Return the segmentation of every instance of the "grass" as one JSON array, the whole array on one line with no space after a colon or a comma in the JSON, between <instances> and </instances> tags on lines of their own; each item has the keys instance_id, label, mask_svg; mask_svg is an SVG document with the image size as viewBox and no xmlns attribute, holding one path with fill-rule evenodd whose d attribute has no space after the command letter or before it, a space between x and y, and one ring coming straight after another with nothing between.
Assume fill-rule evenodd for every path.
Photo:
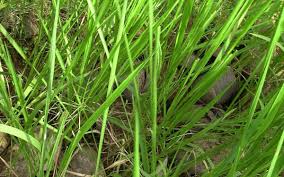
<instances>
[{"instance_id":1,"label":"grass","mask_svg":"<svg viewBox=\"0 0 284 177\"><path fill-rule=\"evenodd\" d=\"M20 0L12 1L0 1L0 56L1 60L0 71L0 103L1 117L0 131L11 135L11 143L19 147L19 151L27 163L28 176L65 176L76 149L84 143L97 150L96 169L92 169L94 177L105 173L109 176L183 176L196 174L198 176L280 176L284 169L283 142L284 110L283 53L284 7L282 1L271 1L241 0L234 2L225 0L191 1L124 0L84 1L80 2L59 0L37 2L33 1L28 2ZM216 104L226 92L226 88L211 100L200 105L200 101L218 79L225 75L229 65L235 71L238 81L238 91L228 104L222 105ZM27 31L23 15L34 13L37 18L34 23L39 32L30 39L25 36ZM141 72L147 72L149 88L142 92ZM7 14L19 19L17 23L6 19ZM211 113L215 114L212 120L203 122ZM194 55L195 59L189 64L185 62ZM126 90L131 92L130 98L126 98ZM7 160L7 164L16 169L14 164ZM58 160L57 153L62 153Z\"/></svg>"}]
</instances>

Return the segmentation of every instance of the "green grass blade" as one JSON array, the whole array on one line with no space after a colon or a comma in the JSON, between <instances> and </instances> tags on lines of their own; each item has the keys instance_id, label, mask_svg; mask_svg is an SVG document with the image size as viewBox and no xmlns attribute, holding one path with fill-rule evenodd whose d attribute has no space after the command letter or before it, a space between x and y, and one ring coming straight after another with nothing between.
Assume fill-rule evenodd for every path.
<instances>
[{"instance_id":1,"label":"green grass blade","mask_svg":"<svg viewBox=\"0 0 284 177\"><path fill-rule=\"evenodd\" d=\"M43 133L41 151L40 164L39 177L44 176L44 167L46 159L46 155L47 127L47 122L49 111L50 104L52 100L53 88L54 71L55 67L56 51L57 31L58 24L59 18L60 4L60 0L56 0L54 5L55 7L55 13L52 31L52 34L50 44L50 50L48 64L49 70L49 74L47 88L47 95L45 109L45 113L43 119L44 124L43 127Z\"/></svg>"},{"instance_id":2,"label":"green grass blade","mask_svg":"<svg viewBox=\"0 0 284 177\"><path fill-rule=\"evenodd\" d=\"M60 147L60 142L62 141L62 137L64 137L63 135L63 131L67 117L68 117L68 113L67 112L63 112L63 114L61 116L60 120L60 124L55 141L53 145L52 151L50 157L48 161L47 166L46 172L45 172L47 177L49 177L50 172L53 167L53 166L55 162L55 157L56 153L57 153L61 152L57 150L60 150L59 145Z\"/></svg>"},{"instance_id":3,"label":"green grass blade","mask_svg":"<svg viewBox=\"0 0 284 177\"><path fill-rule=\"evenodd\" d=\"M140 129L139 118L139 114L137 109L135 105L136 105L135 103L133 111L134 112L135 120L135 126L134 143L134 161L133 168L134 166L133 171L133 177L138 177L142 176L140 174L140 155L139 150L140 134Z\"/></svg>"},{"instance_id":4,"label":"green grass blade","mask_svg":"<svg viewBox=\"0 0 284 177\"><path fill-rule=\"evenodd\" d=\"M151 90L151 109L152 129L152 154L151 171L154 172L156 171L157 155L156 146L156 121L157 99L156 84L156 80L154 80L156 77L154 71L157 66L155 66L155 63L153 55L153 33L154 15L153 4L153 0L149 0L148 2L149 12L148 17L149 15L149 56L150 68L151 86L150 84Z\"/></svg>"},{"instance_id":5,"label":"green grass blade","mask_svg":"<svg viewBox=\"0 0 284 177\"><path fill-rule=\"evenodd\" d=\"M120 46L119 44L122 38L122 36L124 29L125 16L126 14L127 1L125 0L123 6L122 17L120 20L119 28L117 38L116 45L118 45L118 46L115 51L113 58L111 67L111 71L108 85L107 96L108 97L112 92L113 87L116 75L116 71L118 60L120 50ZM95 174L98 174L99 166L101 158L102 149L105 131L106 126L107 122L108 113L109 109L107 108L104 113L103 116L103 120L101 132L100 136L100 140L99 144L97 162L96 170ZM114 2L117 3L117 1Z\"/></svg>"},{"instance_id":6,"label":"green grass blade","mask_svg":"<svg viewBox=\"0 0 284 177\"><path fill-rule=\"evenodd\" d=\"M29 143L35 147L36 149L40 151L41 149L41 143L36 139L32 136L23 131L18 129L4 124L0 124L0 132L6 133L19 138L22 140L23 140Z\"/></svg>"},{"instance_id":7,"label":"green grass blade","mask_svg":"<svg viewBox=\"0 0 284 177\"><path fill-rule=\"evenodd\" d=\"M28 58L22 49L12 37L6 30L2 25L1 23L0 26L0 31L8 40L11 44L16 50L24 60L27 60Z\"/></svg>"},{"instance_id":8,"label":"green grass blade","mask_svg":"<svg viewBox=\"0 0 284 177\"><path fill-rule=\"evenodd\" d=\"M273 158L268 172L267 177L271 177L273 173L274 168L276 164L277 160L279 157L280 151L281 151L284 140L284 131L283 131L277 146L277 148Z\"/></svg>"}]
</instances>

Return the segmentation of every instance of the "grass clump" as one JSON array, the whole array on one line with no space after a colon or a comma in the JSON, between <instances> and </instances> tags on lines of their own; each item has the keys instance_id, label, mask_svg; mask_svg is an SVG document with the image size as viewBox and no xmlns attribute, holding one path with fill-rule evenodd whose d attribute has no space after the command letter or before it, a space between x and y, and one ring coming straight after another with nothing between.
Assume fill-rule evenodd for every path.
<instances>
[{"instance_id":1,"label":"grass clump","mask_svg":"<svg viewBox=\"0 0 284 177\"><path fill-rule=\"evenodd\" d=\"M121 176L276 176L283 172L283 158L284 116L283 51L284 10L283 1L271 1L241 0L234 2L225 0L191 1L122 0L108 1L66 1L62 0L44 1L0 1L0 59L0 98L1 120L0 131L11 135L11 145L1 155L5 167L0 172L5 175L21 173L30 176L66 176L70 175ZM97 167L86 174L82 171L71 171L75 152L87 146L96 152L94 162ZM19 171L19 163L14 163L7 156L19 162L13 155L13 147L17 147L25 164L24 171Z\"/></svg>"}]
</instances>

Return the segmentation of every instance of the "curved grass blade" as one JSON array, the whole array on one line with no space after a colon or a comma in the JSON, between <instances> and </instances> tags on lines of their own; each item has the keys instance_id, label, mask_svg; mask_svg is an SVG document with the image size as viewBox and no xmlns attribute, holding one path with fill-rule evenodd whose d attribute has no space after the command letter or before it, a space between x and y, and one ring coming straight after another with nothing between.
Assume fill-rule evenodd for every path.
<instances>
[{"instance_id":1,"label":"curved grass blade","mask_svg":"<svg viewBox=\"0 0 284 177\"><path fill-rule=\"evenodd\" d=\"M23 131L18 129L4 124L0 124L0 132L6 133L11 135L14 136L15 136L29 143L35 147L36 149L40 151L41 149L41 145L39 141L32 136Z\"/></svg>"}]
</instances>

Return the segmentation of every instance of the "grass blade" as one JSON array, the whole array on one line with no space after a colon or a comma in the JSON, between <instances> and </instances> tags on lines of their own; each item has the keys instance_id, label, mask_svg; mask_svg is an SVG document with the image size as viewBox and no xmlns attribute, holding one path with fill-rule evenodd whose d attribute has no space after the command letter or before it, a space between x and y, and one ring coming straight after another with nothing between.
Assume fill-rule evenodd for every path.
<instances>
[{"instance_id":1,"label":"grass blade","mask_svg":"<svg viewBox=\"0 0 284 177\"><path fill-rule=\"evenodd\" d=\"M41 150L40 164L39 177L44 176L44 167L46 155L47 149L46 151L47 131L47 122L49 111L50 104L52 100L53 88L54 71L55 67L56 51L57 31L58 23L59 19L60 1L61 0L56 0L54 6L55 4L55 13L52 31L52 34L50 44L50 50L48 63L50 64L48 65L49 71L49 75L47 89L47 95L45 107L45 113L43 119L44 124L43 127L42 143Z\"/></svg>"},{"instance_id":2,"label":"grass blade","mask_svg":"<svg viewBox=\"0 0 284 177\"><path fill-rule=\"evenodd\" d=\"M18 129L4 124L0 124L0 132L6 133L19 138L22 140L23 140L29 143L35 147L36 149L40 151L41 149L41 143L36 139L32 136L23 131Z\"/></svg>"},{"instance_id":3,"label":"grass blade","mask_svg":"<svg viewBox=\"0 0 284 177\"><path fill-rule=\"evenodd\" d=\"M268 172L267 177L271 177L272 176L275 165L280 153L284 140L284 131L283 131L278 144L277 147L276 151L273 158Z\"/></svg>"}]
</instances>

